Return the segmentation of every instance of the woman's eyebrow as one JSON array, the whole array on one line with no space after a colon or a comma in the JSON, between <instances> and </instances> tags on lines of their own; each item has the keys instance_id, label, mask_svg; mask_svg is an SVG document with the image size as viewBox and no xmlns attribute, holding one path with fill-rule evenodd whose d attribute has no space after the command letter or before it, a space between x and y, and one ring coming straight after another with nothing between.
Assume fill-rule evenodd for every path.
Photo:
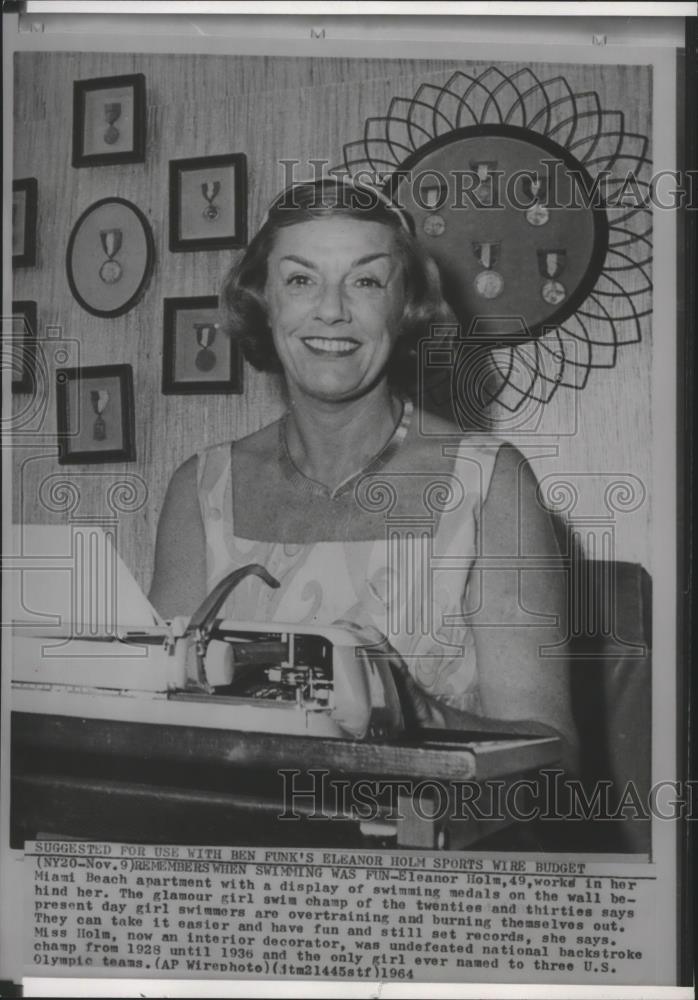
<instances>
[{"instance_id":1,"label":"woman's eyebrow","mask_svg":"<svg viewBox=\"0 0 698 1000\"><path fill-rule=\"evenodd\" d=\"M299 256L292 254L287 254L280 259L283 261L291 261L307 268L312 269L316 269L316 264Z\"/></svg>"},{"instance_id":2,"label":"woman's eyebrow","mask_svg":"<svg viewBox=\"0 0 698 1000\"><path fill-rule=\"evenodd\" d=\"M373 262L374 260L386 258L386 259L390 259L392 255L384 252L370 254L362 257L352 262L352 267L358 267Z\"/></svg>"}]
</instances>

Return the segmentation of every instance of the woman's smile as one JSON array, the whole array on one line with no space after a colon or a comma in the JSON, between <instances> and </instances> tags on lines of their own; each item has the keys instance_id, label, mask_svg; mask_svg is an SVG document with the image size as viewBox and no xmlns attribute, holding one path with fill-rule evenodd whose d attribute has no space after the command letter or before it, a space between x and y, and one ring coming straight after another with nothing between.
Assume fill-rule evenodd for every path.
<instances>
[{"instance_id":1,"label":"woman's smile","mask_svg":"<svg viewBox=\"0 0 698 1000\"><path fill-rule=\"evenodd\" d=\"M349 356L355 353L360 346L359 342L352 339L338 338L307 337L302 339L307 348L315 355L340 358Z\"/></svg>"}]
</instances>

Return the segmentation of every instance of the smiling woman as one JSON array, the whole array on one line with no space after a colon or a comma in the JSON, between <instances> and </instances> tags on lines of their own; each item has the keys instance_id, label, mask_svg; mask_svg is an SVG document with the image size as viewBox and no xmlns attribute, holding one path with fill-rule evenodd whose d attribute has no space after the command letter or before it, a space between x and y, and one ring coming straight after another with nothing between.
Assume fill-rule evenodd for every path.
<instances>
[{"instance_id":1,"label":"smiling woman","mask_svg":"<svg viewBox=\"0 0 698 1000\"><path fill-rule=\"evenodd\" d=\"M263 565L282 585L273 591L253 576L236 589L225 612L234 619L303 624L350 623L360 641L390 651L416 726L562 736L567 766L575 764L576 737L570 711L567 666L563 651L565 592L550 517L537 501L537 483L525 460L513 447L481 434L469 434L415 406L418 342L449 315L441 296L438 269L413 238L410 218L377 192L333 180L294 186L275 200L258 234L222 289L232 333L255 368L283 373L289 409L283 418L246 438L214 446L184 463L172 478L160 520L151 600L164 615L191 614L208 591L231 571L253 562Z\"/></svg>"},{"instance_id":2,"label":"smiling woman","mask_svg":"<svg viewBox=\"0 0 698 1000\"><path fill-rule=\"evenodd\" d=\"M306 394L315 399L336 402L362 396L381 379L393 346L400 334L399 323L404 301L403 273L391 230L381 223L338 218L330 224L325 220L304 222L280 232L268 260L266 293L275 349L283 367L290 398ZM305 249L302 257L296 251L300 245Z\"/></svg>"}]
</instances>

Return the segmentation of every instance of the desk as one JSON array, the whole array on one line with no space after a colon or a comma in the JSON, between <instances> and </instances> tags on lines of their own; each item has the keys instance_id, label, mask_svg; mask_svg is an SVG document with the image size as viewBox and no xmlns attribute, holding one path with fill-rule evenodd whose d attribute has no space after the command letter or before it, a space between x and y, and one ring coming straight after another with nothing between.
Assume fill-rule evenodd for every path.
<instances>
[{"instance_id":1,"label":"desk","mask_svg":"<svg viewBox=\"0 0 698 1000\"><path fill-rule=\"evenodd\" d=\"M442 783L446 786L499 779L502 783L558 764L560 745L556 738L469 739L462 734L428 733L426 739L379 743L231 731L198 727L64 716L26 712L12 712L12 845L20 848L23 840L43 833L106 840L154 843L254 845L355 846L384 840L387 846L434 848L454 845L441 816L432 822L408 809L405 819L397 822L383 809L374 822L361 822L347 796L357 780L379 782L384 794L388 782ZM457 822L457 846L464 847L489 831L471 819ZM315 793L294 797L291 809L291 789ZM279 818L292 811L300 818Z\"/></svg>"}]
</instances>

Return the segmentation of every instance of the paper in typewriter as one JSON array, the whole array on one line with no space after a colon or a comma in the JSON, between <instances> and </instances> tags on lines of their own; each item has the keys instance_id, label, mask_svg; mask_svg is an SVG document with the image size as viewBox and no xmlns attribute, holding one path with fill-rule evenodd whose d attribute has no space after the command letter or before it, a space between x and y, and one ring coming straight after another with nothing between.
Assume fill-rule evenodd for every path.
<instances>
[{"instance_id":1,"label":"paper in typewriter","mask_svg":"<svg viewBox=\"0 0 698 1000\"><path fill-rule=\"evenodd\" d=\"M15 182L3 312L4 465L2 978L35 995L87 994L116 980L123 994L244 995L256 989L390 991L451 989L461 995L538 995L538 989L665 988L678 997L687 974L680 844L691 803L682 757L686 677L677 650L677 395L682 339L676 289L682 261L676 205L682 187L675 22L662 18L656 36L576 45L566 25L531 18L490 33L474 18L265 18L263 26L193 11L187 17L6 15L6 176ZM259 574L246 579L211 617L199 645L149 601L158 521L171 475L189 456L243 437L279 419L286 407L279 379L239 359L217 313L223 278L262 224L271 199L290 182L334 170L350 178L376 177L412 218L418 245L436 260L454 317L418 343L419 385L409 431L429 446L429 412L448 420L453 430L430 445L453 456L455 476L386 462L365 485L372 514L383 518L378 536L305 545L256 543L229 522L229 448L210 453L211 561L219 567L256 563L285 583L274 591ZM463 588L478 551L478 510L501 440L520 449L556 532L561 560L552 565L528 549L522 524L519 573L563 571L567 613L561 643L539 651L550 670L566 663L581 760L576 774L561 772L562 745L553 733L406 731L390 669L355 653L356 636L341 625L364 577L374 619L427 689L453 707L482 714L473 633L492 625L485 613L462 619ZM422 504L403 519L388 501L408 479ZM512 622L536 629L547 610L512 599ZM404 643L387 607L412 618Z\"/></svg>"}]
</instances>

